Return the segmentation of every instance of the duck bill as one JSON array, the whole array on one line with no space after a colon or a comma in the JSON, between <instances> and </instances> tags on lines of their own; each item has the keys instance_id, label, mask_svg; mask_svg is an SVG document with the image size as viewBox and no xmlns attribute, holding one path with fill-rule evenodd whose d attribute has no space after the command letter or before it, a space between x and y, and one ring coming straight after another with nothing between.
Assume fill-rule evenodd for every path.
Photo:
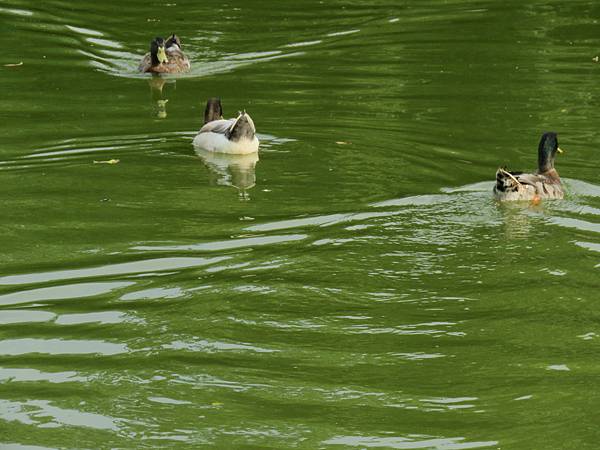
<instances>
[{"instance_id":1,"label":"duck bill","mask_svg":"<svg viewBox=\"0 0 600 450\"><path fill-rule=\"evenodd\" d=\"M557 151L560 155L561 154L565 153L564 150L559 147L558 146Z\"/></svg>"},{"instance_id":2,"label":"duck bill","mask_svg":"<svg viewBox=\"0 0 600 450\"><path fill-rule=\"evenodd\" d=\"M163 46L159 47L157 53L157 57L159 61L160 64L169 62L165 52L165 48L166 47Z\"/></svg>"}]
</instances>

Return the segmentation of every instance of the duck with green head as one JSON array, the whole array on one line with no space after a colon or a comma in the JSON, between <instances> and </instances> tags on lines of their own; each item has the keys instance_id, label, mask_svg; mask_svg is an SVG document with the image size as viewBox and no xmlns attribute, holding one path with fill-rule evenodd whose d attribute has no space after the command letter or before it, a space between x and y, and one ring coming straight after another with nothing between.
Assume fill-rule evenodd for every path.
<instances>
[{"instance_id":1,"label":"duck with green head","mask_svg":"<svg viewBox=\"0 0 600 450\"><path fill-rule=\"evenodd\" d=\"M138 68L139 72L150 73L181 73L190 70L190 63L188 59L181 49L181 41L177 35L173 34L166 41L161 37L157 37L152 40L150 46L150 52L144 56Z\"/></svg>"},{"instance_id":2,"label":"duck with green head","mask_svg":"<svg viewBox=\"0 0 600 450\"><path fill-rule=\"evenodd\" d=\"M538 148L538 167L537 171L532 173L516 172L511 172L503 168L499 168L496 173L496 184L493 189L494 194L497 199L501 201L531 201L538 202L543 199L563 199L564 193L559 175L554 166L555 157L557 153L563 153L558 144L557 134L554 132L547 132L542 135Z\"/></svg>"}]
</instances>

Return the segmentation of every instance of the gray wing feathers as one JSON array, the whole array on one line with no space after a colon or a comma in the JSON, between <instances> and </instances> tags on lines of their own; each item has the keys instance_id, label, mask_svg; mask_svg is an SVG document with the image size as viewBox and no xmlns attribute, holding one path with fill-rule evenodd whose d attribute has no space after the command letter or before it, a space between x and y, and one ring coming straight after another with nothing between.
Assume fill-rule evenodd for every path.
<instances>
[{"instance_id":1,"label":"gray wing feathers","mask_svg":"<svg viewBox=\"0 0 600 450\"><path fill-rule=\"evenodd\" d=\"M535 189L535 193L543 198L563 198L564 193L561 184L552 180L545 176L540 174L523 174L516 176L520 183L531 186Z\"/></svg>"},{"instance_id":2,"label":"gray wing feathers","mask_svg":"<svg viewBox=\"0 0 600 450\"><path fill-rule=\"evenodd\" d=\"M226 134L232 127L236 121L235 119L223 119L212 121L206 124L200 129L199 133L210 132L221 134Z\"/></svg>"},{"instance_id":3,"label":"gray wing feathers","mask_svg":"<svg viewBox=\"0 0 600 450\"><path fill-rule=\"evenodd\" d=\"M539 183L542 183L546 178L537 174L531 173L521 173L523 174L519 174L515 175L515 177L521 184L525 184L535 186Z\"/></svg>"}]
</instances>

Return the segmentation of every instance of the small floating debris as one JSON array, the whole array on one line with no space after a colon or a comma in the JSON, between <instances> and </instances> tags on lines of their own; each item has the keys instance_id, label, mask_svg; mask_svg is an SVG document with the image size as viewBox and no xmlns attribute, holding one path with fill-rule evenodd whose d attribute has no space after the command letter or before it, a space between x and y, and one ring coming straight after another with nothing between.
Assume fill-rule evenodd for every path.
<instances>
[{"instance_id":1,"label":"small floating debris","mask_svg":"<svg viewBox=\"0 0 600 450\"><path fill-rule=\"evenodd\" d=\"M592 58L592 61L598 63L600 61L600 57L598 56L596 56Z\"/></svg>"},{"instance_id":2,"label":"small floating debris","mask_svg":"<svg viewBox=\"0 0 600 450\"><path fill-rule=\"evenodd\" d=\"M577 337L582 339L585 340L591 340L599 336L594 332L590 332L585 334L577 336Z\"/></svg>"},{"instance_id":3,"label":"small floating debris","mask_svg":"<svg viewBox=\"0 0 600 450\"><path fill-rule=\"evenodd\" d=\"M351 145L352 143L348 141L336 141L336 144L341 145Z\"/></svg>"},{"instance_id":4,"label":"small floating debris","mask_svg":"<svg viewBox=\"0 0 600 450\"><path fill-rule=\"evenodd\" d=\"M108 160L94 160L93 163L96 164L116 164L120 162L120 160L118 159L112 159Z\"/></svg>"},{"instance_id":5,"label":"small floating debris","mask_svg":"<svg viewBox=\"0 0 600 450\"><path fill-rule=\"evenodd\" d=\"M564 364L559 364L561 365L550 365L546 368L547 370L564 371L570 371L570 367L569 369L568 366Z\"/></svg>"},{"instance_id":6,"label":"small floating debris","mask_svg":"<svg viewBox=\"0 0 600 450\"><path fill-rule=\"evenodd\" d=\"M10 63L4 64L4 67L18 67L23 65L24 64L23 61L18 62L20 63Z\"/></svg>"}]
</instances>

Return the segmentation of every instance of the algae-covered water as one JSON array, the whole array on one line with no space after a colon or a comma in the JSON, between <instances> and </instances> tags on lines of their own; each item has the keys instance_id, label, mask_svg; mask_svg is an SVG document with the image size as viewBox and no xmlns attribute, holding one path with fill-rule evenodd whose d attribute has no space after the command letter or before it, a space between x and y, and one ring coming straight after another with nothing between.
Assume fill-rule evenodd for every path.
<instances>
[{"instance_id":1,"label":"algae-covered water","mask_svg":"<svg viewBox=\"0 0 600 450\"><path fill-rule=\"evenodd\" d=\"M356 1L96 2L1 0L0 11L2 103L0 118L0 449L206 448L595 449L600 435L597 410L600 399L600 185L597 156L600 90L600 5L590 1ZM500 206L490 197L496 167L535 169L538 138L545 130L556 130L565 153L556 162L568 192L565 201ZM228 157L194 151L191 142L201 124L206 98L220 95L227 117L245 108L255 121L262 145L258 156ZM194 69L184 76L153 79L135 72L154 35L180 35Z\"/></svg>"}]
</instances>

